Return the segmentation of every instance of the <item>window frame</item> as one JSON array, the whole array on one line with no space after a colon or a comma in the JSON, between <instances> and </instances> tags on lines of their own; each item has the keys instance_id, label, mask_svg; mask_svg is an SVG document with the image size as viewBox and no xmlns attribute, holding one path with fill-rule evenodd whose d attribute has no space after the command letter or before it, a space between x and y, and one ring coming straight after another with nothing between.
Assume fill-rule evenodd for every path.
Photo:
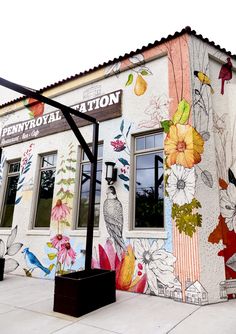
<instances>
[{"instance_id":1,"label":"window frame","mask_svg":"<svg viewBox=\"0 0 236 334\"><path fill-rule=\"evenodd\" d=\"M83 232L87 230L87 226L83 227L80 227L78 223L79 223L80 200L81 198L81 188L82 168L84 163L90 163L90 161L88 160L83 160L83 156L84 152L83 148L79 145L78 161L79 161L76 174L76 180L77 180L75 185L76 187L73 206L76 208L76 212L74 216L74 222L73 227L74 225L74 231L80 232L84 233ZM104 155L103 153L101 158L98 157L98 162L101 161L102 163L102 168L101 173L103 176L103 159ZM94 230L95 234L99 231L100 227L100 224L98 226L94 226ZM101 145L103 146L103 150L102 152L104 153L104 143L103 141L99 141L97 146ZM101 212L101 200L100 203L99 221L100 223ZM92 144L91 142L87 145L91 148ZM102 190L101 188L101 192L100 201L102 198ZM102 177L101 179L101 187L102 185Z\"/></svg>"},{"instance_id":2,"label":"window frame","mask_svg":"<svg viewBox=\"0 0 236 334\"><path fill-rule=\"evenodd\" d=\"M165 185L163 180L164 189L163 190L163 227L155 227L151 228L145 227L135 227L135 221L136 189L135 181L136 177L136 156L144 155L149 154L153 152L162 152L163 156L163 177L165 173L165 168L164 163L165 159L164 152L164 130L161 128L153 130L147 131L143 131L136 133L131 134L131 158L130 160L131 164L130 168L131 172L130 179L131 184L129 212L129 230L126 237L132 237L133 234L137 234L137 237L141 237L141 236L144 231L143 237L149 237L153 238L154 236L152 232L154 232L156 237L159 237L156 232L160 232L160 238L166 238L167 236L165 230L166 230L165 215ZM163 143L162 147L146 149L139 150L137 153L136 149L136 138L146 137L150 135L154 135L155 134L163 134Z\"/></svg>"},{"instance_id":3,"label":"window frame","mask_svg":"<svg viewBox=\"0 0 236 334\"><path fill-rule=\"evenodd\" d=\"M35 225L37 213L38 206L39 192L40 183L41 177L41 172L45 170L50 169L50 167L44 168L42 168L42 162L43 157L49 155L56 154L56 163L54 169L55 167L55 175L54 188L53 190L52 205L54 196L56 182L56 176L58 156L58 152L55 150L52 151L41 153L39 153L37 159L37 165L35 175L35 181L36 179L34 193L32 197L34 203L31 217L31 224L30 228L35 231L46 231L50 230L51 221L51 219L48 227L36 227Z\"/></svg>"},{"instance_id":4,"label":"window frame","mask_svg":"<svg viewBox=\"0 0 236 334\"><path fill-rule=\"evenodd\" d=\"M6 193L7 189L8 181L9 176L11 176L19 175L20 177L20 167L18 172L11 173L10 175L9 174L10 169L10 165L19 162L20 166L21 164L21 158L16 158L12 159L5 161L5 164L3 172L3 179L1 187L2 188L0 192L1 197L2 197L0 205L0 230L11 230L12 228L12 226L11 227L7 227L1 226L1 224L3 217L4 205L6 197ZM14 204L14 208L13 215L12 224L13 225L15 206ZM16 193L17 195L17 190Z\"/></svg>"}]
</instances>

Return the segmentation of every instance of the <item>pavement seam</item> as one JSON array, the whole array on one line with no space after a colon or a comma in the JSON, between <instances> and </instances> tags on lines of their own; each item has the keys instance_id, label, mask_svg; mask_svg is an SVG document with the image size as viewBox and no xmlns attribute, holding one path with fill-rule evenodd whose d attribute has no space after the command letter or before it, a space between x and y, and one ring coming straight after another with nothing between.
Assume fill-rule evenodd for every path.
<instances>
[{"instance_id":1,"label":"pavement seam","mask_svg":"<svg viewBox=\"0 0 236 334\"><path fill-rule=\"evenodd\" d=\"M177 326L183 322L189 317L196 312L202 307L200 306L192 312L182 319L169 330L165 333L168 334L172 332L172 330L174 330Z\"/></svg>"},{"instance_id":2,"label":"pavement seam","mask_svg":"<svg viewBox=\"0 0 236 334\"><path fill-rule=\"evenodd\" d=\"M107 333L118 334L122 334L122 332L117 332L108 330L104 328L95 326L94 325L90 325L82 323L80 323L84 326L90 327L106 331ZM58 333L62 330L75 324L76 323L80 322L78 320L77 322L70 324L66 325L59 329L50 333L51 334Z\"/></svg>"}]
</instances>

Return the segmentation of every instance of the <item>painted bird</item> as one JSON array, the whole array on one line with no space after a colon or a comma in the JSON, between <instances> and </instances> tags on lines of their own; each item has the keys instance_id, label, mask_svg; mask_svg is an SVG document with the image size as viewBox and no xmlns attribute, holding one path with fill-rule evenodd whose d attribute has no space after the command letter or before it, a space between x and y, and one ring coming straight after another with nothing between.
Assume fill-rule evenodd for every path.
<instances>
[{"instance_id":1,"label":"painted bird","mask_svg":"<svg viewBox=\"0 0 236 334\"><path fill-rule=\"evenodd\" d=\"M208 76L204 73L200 71L194 71L194 74L199 80L203 85L205 84L209 86L211 89L211 93L214 94L214 91L211 85L211 82Z\"/></svg>"},{"instance_id":2,"label":"painted bird","mask_svg":"<svg viewBox=\"0 0 236 334\"><path fill-rule=\"evenodd\" d=\"M33 270L37 268L38 268L45 272L46 275L50 274L50 270L42 265L36 256L31 252L30 252L28 247L21 252L24 253L24 256L28 263L29 267L32 267L29 269L29 273L32 273Z\"/></svg>"},{"instance_id":3,"label":"painted bird","mask_svg":"<svg viewBox=\"0 0 236 334\"><path fill-rule=\"evenodd\" d=\"M125 243L122 236L123 224L123 210L121 202L118 200L116 192L114 186L109 186L106 193L107 194L107 198L104 202L103 209L104 219L106 223L106 227L108 232L110 236L114 241L115 248L119 257L121 257L121 255L126 249Z\"/></svg>"},{"instance_id":4,"label":"painted bird","mask_svg":"<svg viewBox=\"0 0 236 334\"><path fill-rule=\"evenodd\" d=\"M228 81L232 79L232 63L230 57L227 58L227 63L223 64L219 73L219 75L218 79L221 79L221 93L223 96L224 92L224 87L225 81Z\"/></svg>"}]
</instances>

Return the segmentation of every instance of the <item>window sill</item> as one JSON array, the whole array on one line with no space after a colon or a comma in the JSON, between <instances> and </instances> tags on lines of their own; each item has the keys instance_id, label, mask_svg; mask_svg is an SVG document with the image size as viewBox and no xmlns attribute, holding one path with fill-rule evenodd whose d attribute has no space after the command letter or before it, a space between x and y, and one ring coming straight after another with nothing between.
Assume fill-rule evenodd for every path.
<instances>
[{"instance_id":1,"label":"window sill","mask_svg":"<svg viewBox=\"0 0 236 334\"><path fill-rule=\"evenodd\" d=\"M49 229L47 230L28 230L26 233L26 235L39 236L50 236L50 231Z\"/></svg>"},{"instance_id":2,"label":"window sill","mask_svg":"<svg viewBox=\"0 0 236 334\"><path fill-rule=\"evenodd\" d=\"M147 231L136 230L132 230L124 233L124 236L127 238L139 238L161 239L167 239L168 235L167 231L163 230Z\"/></svg>"},{"instance_id":3,"label":"window sill","mask_svg":"<svg viewBox=\"0 0 236 334\"><path fill-rule=\"evenodd\" d=\"M87 235L87 230L73 230L69 232L70 236L71 236L80 237L78 236L86 237ZM98 230L94 230L93 235L95 237L100 237L100 231Z\"/></svg>"},{"instance_id":4,"label":"window sill","mask_svg":"<svg viewBox=\"0 0 236 334\"><path fill-rule=\"evenodd\" d=\"M0 228L0 235L10 235L11 233L11 229Z\"/></svg>"}]
</instances>

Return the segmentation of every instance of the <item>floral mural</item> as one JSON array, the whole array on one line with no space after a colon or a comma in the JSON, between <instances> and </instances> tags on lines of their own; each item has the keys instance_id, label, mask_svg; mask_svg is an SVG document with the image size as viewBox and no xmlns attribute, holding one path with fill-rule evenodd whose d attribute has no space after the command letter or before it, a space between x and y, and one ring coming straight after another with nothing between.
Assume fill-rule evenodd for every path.
<instances>
[{"instance_id":1,"label":"floral mural","mask_svg":"<svg viewBox=\"0 0 236 334\"><path fill-rule=\"evenodd\" d=\"M129 191L129 179L130 181L129 175L130 165L129 161L130 157L130 145L128 141L130 133L130 131L132 127L132 123L128 123L128 125L125 124L125 120L122 120L120 125L119 132L110 143L112 147L115 152L121 152L125 153L125 156L121 154L116 163L119 167L119 171L118 176L123 182L125 189Z\"/></svg>"},{"instance_id":2,"label":"floral mural","mask_svg":"<svg viewBox=\"0 0 236 334\"><path fill-rule=\"evenodd\" d=\"M60 165L57 174L59 178L57 185L59 189L56 195L56 202L51 212L52 229L53 235L47 245L47 255L52 267L55 267L55 274L62 274L71 270L76 260L76 253L72 245L70 238L66 235L66 231L70 226L70 216L72 208L72 203L74 195L75 174L76 170L75 166L76 162L74 146L71 142L68 146L68 155L66 156L62 155Z\"/></svg>"},{"instance_id":3,"label":"floral mural","mask_svg":"<svg viewBox=\"0 0 236 334\"><path fill-rule=\"evenodd\" d=\"M23 195L24 185L26 181L26 178L31 168L32 162L33 153L32 153L34 145L34 144L31 143L28 148L23 154L20 167L20 173L17 188L17 194L15 202L15 204L19 204L22 199Z\"/></svg>"},{"instance_id":4,"label":"floral mural","mask_svg":"<svg viewBox=\"0 0 236 334\"><path fill-rule=\"evenodd\" d=\"M5 262L4 273L9 273L17 269L19 265L19 262L13 258L11 257L17 254L19 252L23 245L23 243L17 242L15 242L15 241L17 234L18 226L16 225L11 231L7 239L6 245L2 239L0 239L0 258L5 258Z\"/></svg>"},{"instance_id":5,"label":"floral mural","mask_svg":"<svg viewBox=\"0 0 236 334\"><path fill-rule=\"evenodd\" d=\"M29 114L30 118L36 118L42 116L44 114L45 104L42 102L35 100L37 99L31 98L27 98L29 99L24 100L24 104L27 109L29 110Z\"/></svg>"},{"instance_id":6,"label":"floral mural","mask_svg":"<svg viewBox=\"0 0 236 334\"><path fill-rule=\"evenodd\" d=\"M178 107L171 120L166 120L161 123L167 135L164 143L164 147L166 158L166 193L173 203L172 212L172 216L180 233L182 232L191 237L196 232L196 228L201 226L202 218L200 214L196 210L202 207L200 203L195 197L195 170L194 166L201 162L201 155L204 150L204 141L202 137L196 129L188 123L190 115L190 105L184 98L178 105Z\"/></svg>"},{"instance_id":7,"label":"floral mural","mask_svg":"<svg viewBox=\"0 0 236 334\"><path fill-rule=\"evenodd\" d=\"M0 187L1 187L3 179L3 174L4 166L6 161L6 157L4 152L2 152L2 154L0 164Z\"/></svg>"}]
</instances>

